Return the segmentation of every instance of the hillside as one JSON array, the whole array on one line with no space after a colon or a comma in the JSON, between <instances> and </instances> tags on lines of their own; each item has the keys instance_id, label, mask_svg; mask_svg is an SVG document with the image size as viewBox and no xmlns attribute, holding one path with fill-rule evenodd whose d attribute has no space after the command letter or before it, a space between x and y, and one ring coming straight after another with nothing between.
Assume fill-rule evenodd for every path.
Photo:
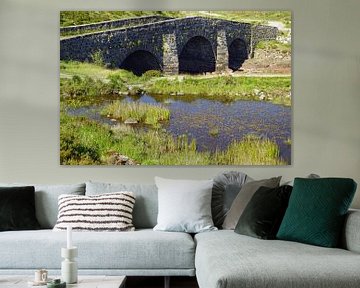
<instances>
[{"instance_id":1,"label":"hillside","mask_svg":"<svg viewBox=\"0 0 360 288\"><path fill-rule=\"evenodd\" d=\"M229 20L259 24L267 24L268 21L273 21L282 22L288 29L291 25L291 11L60 11L60 26L62 27L74 25L78 25L112 20L151 15L160 15L174 17L202 16L213 17Z\"/></svg>"}]
</instances>

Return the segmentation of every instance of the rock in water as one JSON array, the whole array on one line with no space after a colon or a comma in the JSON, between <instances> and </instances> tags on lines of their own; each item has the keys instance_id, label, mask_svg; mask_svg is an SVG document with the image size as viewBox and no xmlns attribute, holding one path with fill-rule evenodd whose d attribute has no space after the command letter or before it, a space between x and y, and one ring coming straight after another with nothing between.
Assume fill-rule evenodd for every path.
<instances>
[{"instance_id":1,"label":"rock in water","mask_svg":"<svg viewBox=\"0 0 360 288\"><path fill-rule=\"evenodd\" d=\"M139 122L137 120L132 118L129 118L125 120L124 123L127 124L136 124Z\"/></svg>"}]
</instances>

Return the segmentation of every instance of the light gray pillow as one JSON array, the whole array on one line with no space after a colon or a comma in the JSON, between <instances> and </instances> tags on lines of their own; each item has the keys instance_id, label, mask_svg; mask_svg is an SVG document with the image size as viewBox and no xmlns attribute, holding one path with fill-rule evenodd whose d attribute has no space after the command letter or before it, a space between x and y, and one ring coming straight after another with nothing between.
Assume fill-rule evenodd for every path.
<instances>
[{"instance_id":1,"label":"light gray pillow","mask_svg":"<svg viewBox=\"0 0 360 288\"><path fill-rule=\"evenodd\" d=\"M226 171L217 175L214 179L214 184L212 190L212 204L211 202L213 220L216 227L221 228L224 220L230 208L232 203L236 197L244 183L249 182L250 177L249 177L244 173L236 171Z\"/></svg>"},{"instance_id":2,"label":"light gray pillow","mask_svg":"<svg viewBox=\"0 0 360 288\"><path fill-rule=\"evenodd\" d=\"M222 225L223 229L234 230L239 219L252 197L258 189L262 186L272 188L278 187L281 179L281 176L277 177L255 181L252 181L244 184L236 197L233 202L230 209L227 214Z\"/></svg>"},{"instance_id":3,"label":"light gray pillow","mask_svg":"<svg viewBox=\"0 0 360 288\"><path fill-rule=\"evenodd\" d=\"M0 183L0 186L6 187L17 186L35 186L35 201L36 217L42 229L52 229L55 225L57 220L58 212L58 197L62 194L81 195L85 195L85 183L77 184L50 185L25 184L15 183L11 184L7 183Z\"/></svg>"},{"instance_id":4,"label":"light gray pillow","mask_svg":"<svg viewBox=\"0 0 360 288\"><path fill-rule=\"evenodd\" d=\"M200 181L192 180L184 180L166 179L158 177L155 177L155 182L158 189L158 200L159 210L157 220L157 224L153 230L195 233L216 230L218 229L214 226L211 214L211 203L213 180L204 180Z\"/></svg>"}]
</instances>

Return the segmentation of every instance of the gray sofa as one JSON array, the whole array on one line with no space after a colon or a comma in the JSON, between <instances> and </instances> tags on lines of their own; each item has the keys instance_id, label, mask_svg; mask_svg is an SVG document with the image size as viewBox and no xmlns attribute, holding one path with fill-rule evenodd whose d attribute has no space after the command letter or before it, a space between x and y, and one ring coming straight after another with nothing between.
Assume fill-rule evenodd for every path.
<instances>
[{"instance_id":1,"label":"gray sofa","mask_svg":"<svg viewBox=\"0 0 360 288\"><path fill-rule=\"evenodd\" d=\"M61 261L60 248L66 245L66 232L55 232L51 230L56 221L57 209L57 197L63 193L92 195L101 193L121 191L133 191L136 196L133 219L137 231L131 232L73 232L73 242L78 248L79 255L77 259L79 268L79 274L95 274L141 276L172 276L196 276L200 288L267 287L302 287L360 287L360 211L350 211L345 224L343 244L343 249L331 249L291 242L275 240L261 240L237 234L229 230L223 230L201 233L193 236L186 233L153 231L157 218L157 190L155 185L113 184L89 182L85 184L49 186L35 185L35 200L37 217L43 229L31 231L0 232L0 275L13 274L28 274L39 268L47 268L52 275L59 274ZM14 184L0 184L0 186L13 186Z\"/></svg>"}]
</instances>

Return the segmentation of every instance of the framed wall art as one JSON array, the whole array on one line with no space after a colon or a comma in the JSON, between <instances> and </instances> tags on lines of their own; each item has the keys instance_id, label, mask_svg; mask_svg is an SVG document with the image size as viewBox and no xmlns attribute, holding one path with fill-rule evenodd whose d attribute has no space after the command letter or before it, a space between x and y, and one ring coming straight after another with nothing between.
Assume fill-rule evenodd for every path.
<instances>
[{"instance_id":1,"label":"framed wall art","mask_svg":"<svg viewBox=\"0 0 360 288\"><path fill-rule=\"evenodd\" d=\"M291 66L291 11L60 11L60 165L291 165L291 132L292 123Z\"/></svg>"}]
</instances>

